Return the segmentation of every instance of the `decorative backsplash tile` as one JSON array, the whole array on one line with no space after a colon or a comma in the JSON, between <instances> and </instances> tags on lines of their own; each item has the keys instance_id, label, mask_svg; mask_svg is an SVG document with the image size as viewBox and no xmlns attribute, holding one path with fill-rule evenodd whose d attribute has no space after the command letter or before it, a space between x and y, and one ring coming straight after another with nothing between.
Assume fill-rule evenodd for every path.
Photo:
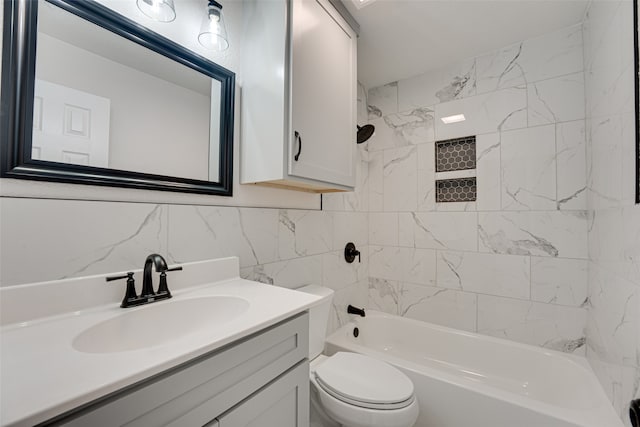
<instances>
[{"instance_id":1,"label":"decorative backsplash tile","mask_svg":"<svg viewBox=\"0 0 640 427\"><path fill-rule=\"evenodd\" d=\"M449 179L436 181L436 203L451 202L467 202L476 201L477 192L476 179L474 176L469 178Z\"/></svg>"},{"instance_id":2,"label":"decorative backsplash tile","mask_svg":"<svg viewBox=\"0 0 640 427\"><path fill-rule=\"evenodd\" d=\"M437 141L435 145L436 155L436 172L443 172L461 170L476 169L476 136L470 136L468 137L452 139L441 141Z\"/></svg>"}]
</instances>

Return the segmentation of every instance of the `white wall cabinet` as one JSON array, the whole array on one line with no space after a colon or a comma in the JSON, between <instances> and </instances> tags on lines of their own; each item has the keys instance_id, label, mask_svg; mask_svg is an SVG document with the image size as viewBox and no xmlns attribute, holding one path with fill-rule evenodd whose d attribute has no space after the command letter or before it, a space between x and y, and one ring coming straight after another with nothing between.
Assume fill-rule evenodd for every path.
<instances>
[{"instance_id":1,"label":"white wall cabinet","mask_svg":"<svg viewBox=\"0 0 640 427\"><path fill-rule=\"evenodd\" d=\"M350 191L355 187L356 122L356 33L328 0L280 0L268 1L252 0L245 3L244 47L242 64L241 151L240 175L242 184L253 183L315 192Z\"/></svg>"},{"instance_id":2,"label":"white wall cabinet","mask_svg":"<svg viewBox=\"0 0 640 427\"><path fill-rule=\"evenodd\" d=\"M297 427L308 427L309 417L308 314L304 313L279 324L151 378L105 398L44 423L43 425L77 427L110 427L114 426L145 427L163 426L172 427L230 426Z\"/></svg>"}]
</instances>

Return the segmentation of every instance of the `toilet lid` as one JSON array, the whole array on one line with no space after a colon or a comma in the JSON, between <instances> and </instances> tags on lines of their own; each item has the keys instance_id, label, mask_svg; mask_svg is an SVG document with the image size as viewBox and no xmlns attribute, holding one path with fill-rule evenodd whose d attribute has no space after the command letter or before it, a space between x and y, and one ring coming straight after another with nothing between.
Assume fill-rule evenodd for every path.
<instances>
[{"instance_id":1,"label":"toilet lid","mask_svg":"<svg viewBox=\"0 0 640 427\"><path fill-rule=\"evenodd\" d=\"M413 402L414 384L400 371L394 367L382 361L360 354L344 352L338 352L316 368L315 373L316 380L323 388L335 397L348 402L358 404L365 407L390 405L395 408L405 406Z\"/></svg>"}]
</instances>

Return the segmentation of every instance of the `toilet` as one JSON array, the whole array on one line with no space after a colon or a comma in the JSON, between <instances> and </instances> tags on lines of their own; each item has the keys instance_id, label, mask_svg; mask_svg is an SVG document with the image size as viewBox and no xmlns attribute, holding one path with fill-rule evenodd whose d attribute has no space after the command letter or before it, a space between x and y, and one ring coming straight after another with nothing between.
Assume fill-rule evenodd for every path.
<instances>
[{"instance_id":1,"label":"toilet","mask_svg":"<svg viewBox=\"0 0 640 427\"><path fill-rule=\"evenodd\" d=\"M377 427L412 427L417 419L419 411L413 384L409 378L396 368L385 362L365 355L347 352L339 352L330 357L322 354L333 294L333 290L315 285L309 285L297 290L323 297L309 309L309 329L310 391L312 412L317 421L312 420L312 426Z\"/></svg>"}]
</instances>

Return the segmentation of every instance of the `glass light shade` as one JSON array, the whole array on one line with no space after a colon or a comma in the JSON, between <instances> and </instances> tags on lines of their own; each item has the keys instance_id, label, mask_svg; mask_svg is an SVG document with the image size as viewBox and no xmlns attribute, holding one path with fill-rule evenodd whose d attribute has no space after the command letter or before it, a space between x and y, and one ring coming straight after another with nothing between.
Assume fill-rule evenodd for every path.
<instances>
[{"instance_id":1,"label":"glass light shade","mask_svg":"<svg viewBox=\"0 0 640 427\"><path fill-rule=\"evenodd\" d=\"M218 6L211 1L207 7L206 15L203 19L198 39L199 43L208 50L215 51L225 51L229 46L227 33L221 6Z\"/></svg>"},{"instance_id":2,"label":"glass light shade","mask_svg":"<svg viewBox=\"0 0 640 427\"><path fill-rule=\"evenodd\" d=\"M137 0L137 6L142 13L152 19L161 22L172 22L176 17L174 2L174 0Z\"/></svg>"}]
</instances>

